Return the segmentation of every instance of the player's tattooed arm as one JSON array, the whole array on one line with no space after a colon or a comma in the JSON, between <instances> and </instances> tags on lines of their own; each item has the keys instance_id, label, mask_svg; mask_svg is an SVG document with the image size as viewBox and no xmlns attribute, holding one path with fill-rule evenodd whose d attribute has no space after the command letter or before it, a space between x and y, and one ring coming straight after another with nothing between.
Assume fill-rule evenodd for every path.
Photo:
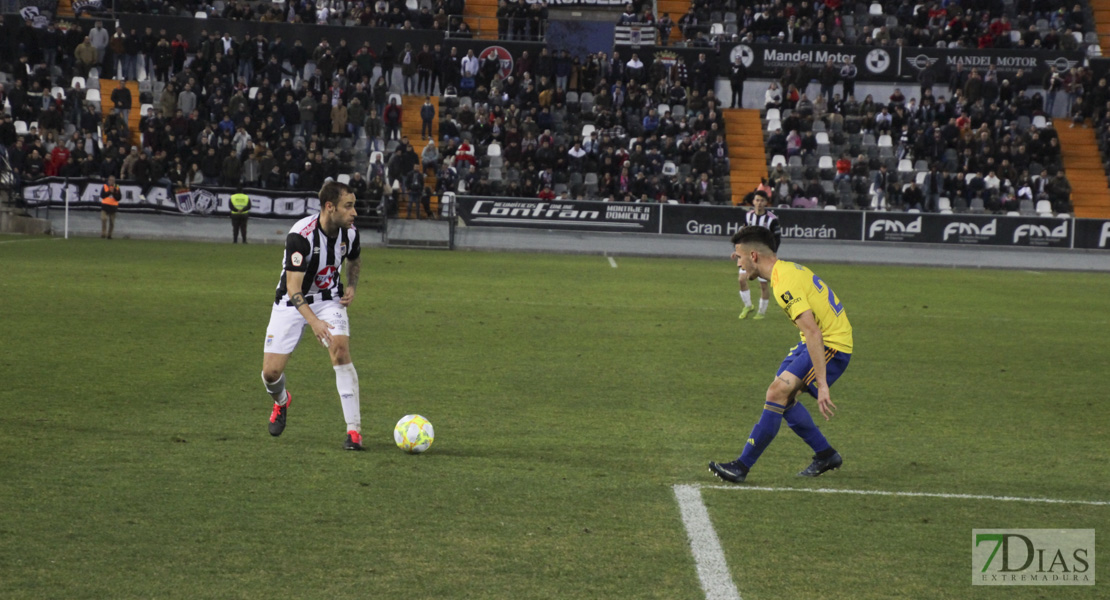
<instances>
[{"instance_id":1,"label":"player's tattooed arm","mask_svg":"<svg viewBox=\"0 0 1110 600\"><path fill-rule=\"evenodd\" d=\"M340 304L344 306L348 306L352 303L355 296L360 274L361 266L361 258L349 260L347 264L347 286L345 290L343 296L340 300Z\"/></svg>"},{"instance_id":2,"label":"player's tattooed arm","mask_svg":"<svg viewBox=\"0 0 1110 600\"><path fill-rule=\"evenodd\" d=\"M361 267L361 258L348 261L348 265L347 286L350 288L357 288Z\"/></svg>"}]
</instances>

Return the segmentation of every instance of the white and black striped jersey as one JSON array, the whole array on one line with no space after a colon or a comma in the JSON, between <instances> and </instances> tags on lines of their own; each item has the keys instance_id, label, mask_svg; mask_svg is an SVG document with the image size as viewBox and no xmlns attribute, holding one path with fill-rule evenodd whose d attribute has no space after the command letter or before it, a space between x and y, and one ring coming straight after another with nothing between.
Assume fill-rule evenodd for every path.
<instances>
[{"instance_id":1,"label":"white and black striped jersey","mask_svg":"<svg viewBox=\"0 0 1110 600\"><path fill-rule=\"evenodd\" d=\"M284 300L288 304L287 271L304 272L305 276L301 291L308 303L342 298L343 288L340 278L343 261L359 259L360 253L359 235L356 227L341 228L335 238L328 238L320 226L318 214L304 218L294 224L287 236L281 276L275 295L275 304Z\"/></svg>"},{"instance_id":2,"label":"white and black striped jersey","mask_svg":"<svg viewBox=\"0 0 1110 600\"><path fill-rule=\"evenodd\" d=\"M774 237L775 241L775 247L771 249L776 252L781 241L781 229L779 224L777 215L770 211L766 212L762 215L757 214L756 210L751 210L746 213L746 224L750 226L760 226L769 229Z\"/></svg>"}]
</instances>

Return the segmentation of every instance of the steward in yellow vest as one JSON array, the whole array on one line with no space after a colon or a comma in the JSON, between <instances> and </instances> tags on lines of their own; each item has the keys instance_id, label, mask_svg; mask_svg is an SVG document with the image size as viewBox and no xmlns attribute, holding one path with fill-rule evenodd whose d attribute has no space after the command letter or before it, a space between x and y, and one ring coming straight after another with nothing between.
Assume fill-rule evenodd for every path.
<instances>
[{"instance_id":1,"label":"steward in yellow vest","mask_svg":"<svg viewBox=\"0 0 1110 600\"><path fill-rule=\"evenodd\" d=\"M250 207L250 201L249 196L243 193L242 187L238 187L235 194L230 197L231 209L231 218L233 226L233 243L238 243L239 234L242 233L243 244L247 244L247 223Z\"/></svg>"}]
</instances>

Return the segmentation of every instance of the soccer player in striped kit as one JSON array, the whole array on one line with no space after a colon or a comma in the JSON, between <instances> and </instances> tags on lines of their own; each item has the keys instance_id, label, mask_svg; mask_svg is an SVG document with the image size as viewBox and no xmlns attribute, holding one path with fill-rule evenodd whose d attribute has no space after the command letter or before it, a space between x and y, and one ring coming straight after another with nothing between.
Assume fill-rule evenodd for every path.
<instances>
[{"instance_id":1,"label":"soccer player in striped kit","mask_svg":"<svg viewBox=\"0 0 1110 600\"><path fill-rule=\"evenodd\" d=\"M358 378L349 351L350 325L346 310L355 297L361 268L359 234L353 225L356 214L354 195L348 186L334 181L327 181L319 193L320 213L300 220L291 229L287 237L281 277L277 289L265 340L262 379L267 391L274 401L269 427L271 436L280 436L285 428L291 395L286 388L284 371L290 355L297 345L306 326L310 328L316 338L328 351L334 371L347 429L344 449L362 451L362 447ZM347 286L343 286L339 277L345 260L347 264Z\"/></svg>"},{"instance_id":2,"label":"soccer player in striped kit","mask_svg":"<svg viewBox=\"0 0 1110 600\"><path fill-rule=\"evenodd\" d=\"M753 202L754 209L746 213L746 225L764 227L770 230L775 240L775 247L771 249L777 252L781 240L781 232L777 215L767 210L769 199L765 191L759 189L754 192L752 203ZM738 318L745 320L754 309L748 284L749 276L741 267L739 273L739 294L744 306ZM765 318L766 311L769 305L770 293L767 280L761 277L759 279L761 294L758 311L753 318L757 320Z\"/></svg>"}]
</instances>

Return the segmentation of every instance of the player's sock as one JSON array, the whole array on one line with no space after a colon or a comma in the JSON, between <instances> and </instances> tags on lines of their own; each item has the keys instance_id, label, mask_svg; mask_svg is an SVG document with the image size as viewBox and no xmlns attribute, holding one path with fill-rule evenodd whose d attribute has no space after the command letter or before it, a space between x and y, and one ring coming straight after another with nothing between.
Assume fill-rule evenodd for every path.
<instances>
[{"instance_id":1,"label":"player's sock","mask_svg":"<svg viewBox=\"0 0 1110 600\"><path fill-rule=\"evenodd\" d=\"M814 422L809 412L800 401L797 401L784 411L783 416L789 427L811 447L815 453L819 454L830 448L830 444Z\"/></svg>"},{"instance_id":2,"label":"player's sock","mask_svg":"<svg viewBox=\"0 0 1110 600\"><path fill-rule=\"evenodd\" d=\"M766 314L767 309L769 304L769 300L761 298L759 301L758 314Z\"/></svg>"},{"instance_id":3,"label":"player's sock","mask_svg":"<svg viewBox=\"0 0 1110 600\"><path fill-rule=\"evenodd\" d=\"M777 434L782 422L784 407L780 405L768 402L765 406L760 419L753 428L748 440L738 460L750 469Z\"/></svg>"},{"instance_id":4,"label":"player's sock","mask_svg":"<svg viewBox=\"0 0 1110 600\"><path fill-rule=\"evenodd\" d=\"M740 297L745 306L752 306L751 295L751 290L744 290L739 292Z\"/></svg>"},{"instance_id":5,"label":"player's sock","mask_svg":"<svg viewBox=\"0 0 1110 600\"><path fill-rule=\"evenodd\" d=\"M263 374L262 379L266 389L276 403L283 406L288 402L288 394L286 393L285 378L284 373L274 382L268 382Z\"/></svg>"},{"instance_id":6,"label":"player's sock","mask_svg":"<svg viewBox=\"0 0 1110 600\"><path fill-rule=\"evenodd\" d=\"M361 422L358 377L356 370L352 363L333 366L336 374L336 385L340 397L348 431L361 431Z\"/></svg>"}]
</instances>

